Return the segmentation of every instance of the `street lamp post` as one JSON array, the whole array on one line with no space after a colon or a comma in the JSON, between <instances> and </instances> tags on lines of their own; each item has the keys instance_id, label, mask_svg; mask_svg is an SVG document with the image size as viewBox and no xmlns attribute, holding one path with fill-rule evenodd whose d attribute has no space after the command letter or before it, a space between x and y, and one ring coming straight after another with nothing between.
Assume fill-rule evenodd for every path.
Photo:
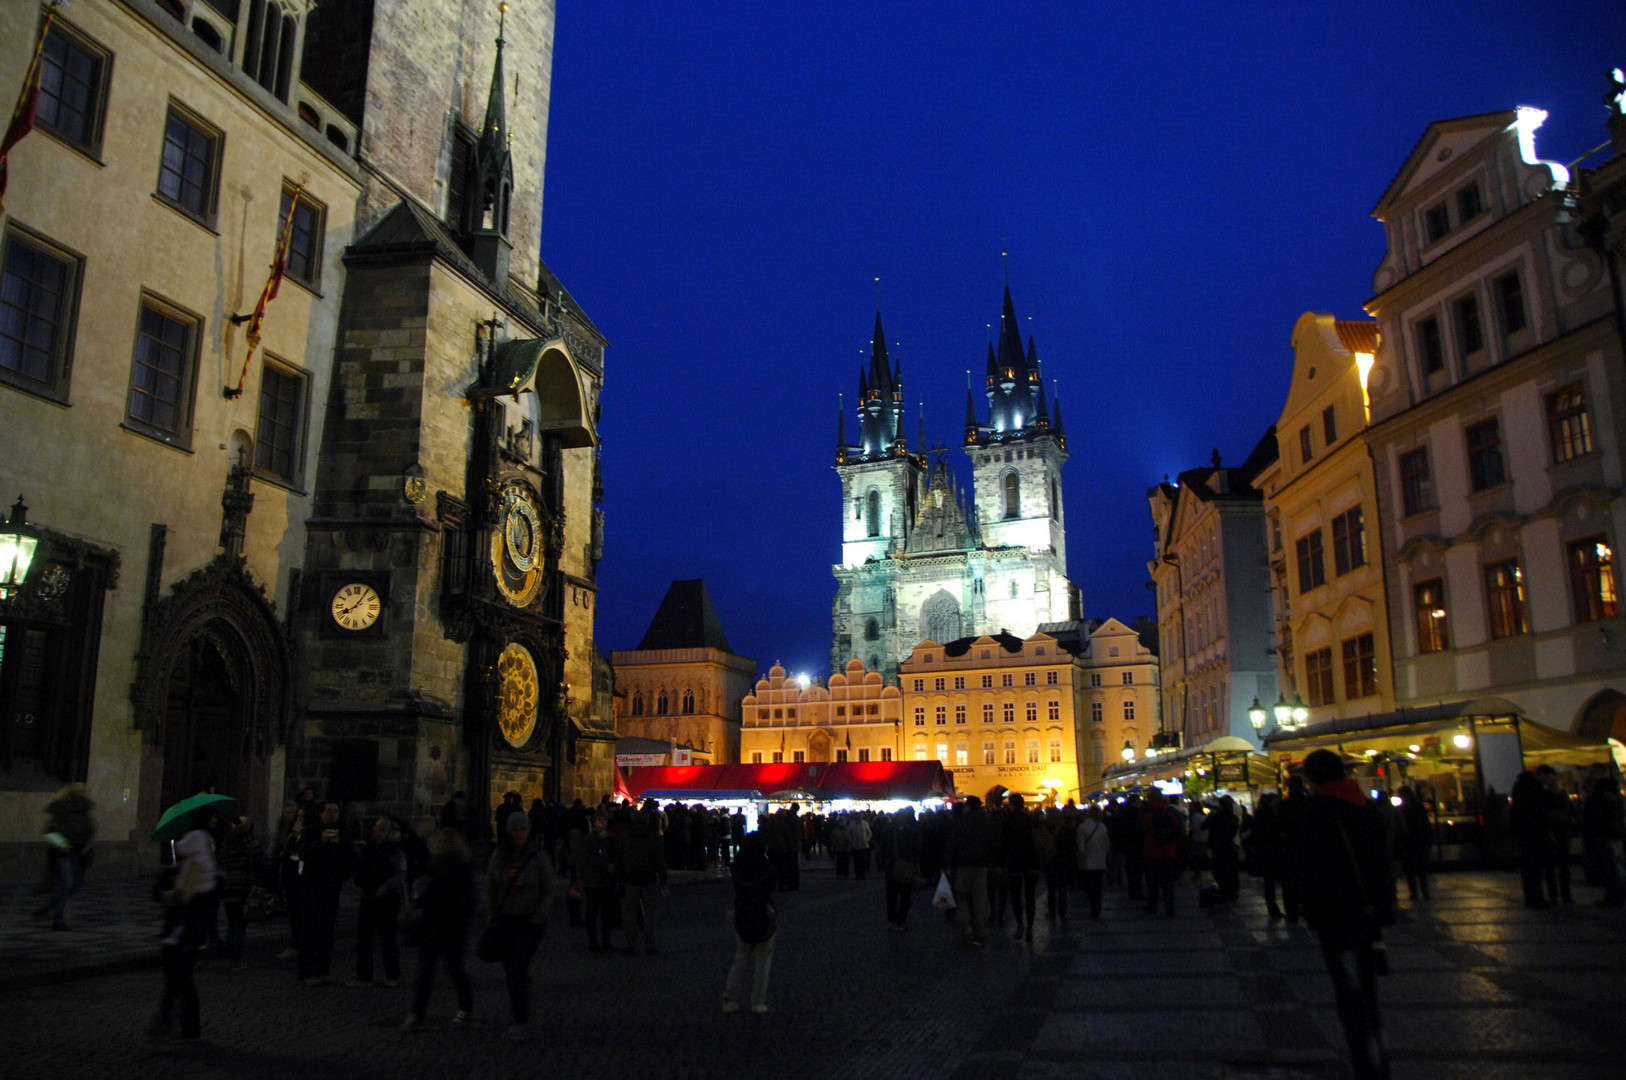
<instances>
[{"instance_id":1,"label":"street lamp post","mask_svg":"<svg viewBox=\"0 0 1626 1080\"><path fill-rule=\"evenodd\" d=\"M0 599L6 599L24 584L37 548L39 539L37 531L26 523L27 509L20 495L11 509L9 519L0 533Z\"/></svg>"},{"instance_id":2,"label":"street lamp post","mask_svg":"<svg viewBox=\"0 0 1626 1080\"><path fill-rule=\"evenodd\" d=\"M1131 762L1135 759L1136 753L1134 746L1131 740L1126 740L1125 744L1121 753L1122 759L1126 762Z\"/></svg>"}]
</instances>

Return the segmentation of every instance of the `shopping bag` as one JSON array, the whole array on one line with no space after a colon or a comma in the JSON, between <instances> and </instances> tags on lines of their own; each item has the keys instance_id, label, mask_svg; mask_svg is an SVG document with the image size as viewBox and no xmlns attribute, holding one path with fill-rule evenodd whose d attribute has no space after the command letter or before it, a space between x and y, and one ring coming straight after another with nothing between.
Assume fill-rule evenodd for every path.
<instances>
[{"instance_id":1,"label":"shopping bag","mask_svg":"<svg viewBox=\"0 0 1626 1080\"><path fill-rule=\"evenodd\" d=\"M932 905L936 908L943 910L954 910L957 906L953 893L952 888L945 872L941 874L932 899Z\"/></svg>"}]
</instances>

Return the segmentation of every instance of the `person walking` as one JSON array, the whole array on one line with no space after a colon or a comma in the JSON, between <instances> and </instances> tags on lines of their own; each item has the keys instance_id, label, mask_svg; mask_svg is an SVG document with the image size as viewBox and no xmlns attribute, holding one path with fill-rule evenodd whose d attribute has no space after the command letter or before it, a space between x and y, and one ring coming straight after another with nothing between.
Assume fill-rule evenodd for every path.
<instances>
[{"instance_id":1,"label":"person walking","mask_svg":"<svg viewBox=\"0 0 1626 1080\"><path fill-rule=\"evenodd\" d=\"M66 906L70 898L83 884L89 849L95 834L95 825L91 812L95 804L85 795L83 784L71 783L60 789L53 800L47 805L44 832L54 889L51 901L41 915L49 913L52 919L51 930L67 931L72 929L65 919Z\"/></svg>"},{"instance_id":2,"label":"person walking","mask_svg":"<svg viewBox=\"0 0 1626 1080\"><path fill-rule=\"evenodd\" d=\"M1324 748L1306 756L1303 773L1312 793L1305 803L1296 864L1305 921L1316 932L1334 989L1336 1007L1358 1080L1387 1080L1391 1072L1383 1043L1375 976L1388 968L1381 930L1394 922L1393 893L1388 884L1389 851L1385 823L1377 806L1348 775L1342 757Z\"/></svg>"},{"instance_id":3,"label":"person walking","mask_svg":"<svg viewBox=\"0 0 1626 1080\"><path fill-rule=\"evenodd\" d=\"M370 838L360 854L355 880L360 890L356 938L356 976L351 986L370 987L374 986L373 939L377 936L382 957L385 987L398 985L401 975L397 930L399 911L406 887L407 862L397 822L382 815L374 822Z\"/></svg>"},{"instance_id":4,"label":"person walking","mask_svg":"<svg viewBox=\"0 0 1626 1080\"><path fill-rule=\"evenodd\" d=\"M1280 812L1281 802L1280 796L1272 792L1261 796L1253 816L1251 832L1255 861L1262 880L1262 888L1269 918L1275 921L1284 917L1278 902L1278 895L1282 871L1282 838Z\"/></svg>"},{"instance_id":5,"label":"person walking","mask_svg":"<svg viewBox=\"0 0 1626 1080\"><path fill-rule=\"evenodd\" d=\"M983 946L989 915L988 884L993 847L990 831L992 827L980 799L971 795L956 806L951 820L948 844L948 868L957 905L959 926L963 941L971 945Z\"/></svg>"},{"instance_id":6,"label":"person walking","mask_svg":"<svg viewBox=\"0 0 1626 1080\"><path fill-rule=\"evenodd\" d=\"M242 968L246 933L246 906L251 889L263 878L266 864L264 852L255 836L253 822L246 816L238 816L231 821L218 853L219 893L221 904L226 916L227 928L224 943L227 955L235 970Z\"/></svg>"},{"instance_id":7,"label":"person walking","mask_svg":"<svg viewBox=\"0 0 1626 1080\"><path fill-rule=\"evenodd\" d=\"M1401 801L1399 809L1404 826L1402 845L1402 864L1411 900L1429 900L1429 866L1434 830L1426 805L1411 786L1403 785L1398 792Z\"/></svg>"},{"instance_id":8,"label":"person walking","mask_svg":"<svg viewBox=\"0 0 1626 1080\"><path fill-rule=\"evenodd\" d=\"M633 813L626 838L622 842L622 878L626 891L627 925L623 935L625 955L635 955L641 934L645 955L656 955L658 951L655 934L656 918L661 893L666 889L668 880L663 841L658 831L653 814L646 810Z\"/></svg>"},{"instance_id":9,"label":"person walking","mask_svg":"<svg viewBox=\"0 0 1626 1080\"><path fill-rule=\"evenodd\" d=\"M915 887L920 876L921 836L913 808L904 806L895 816L883 840L886 911L888 928L900 931L906 930Z\"/></svg>"},{"instance_id":10,"label":"person walking","mask_svg":"<svg viewBox=\"0 0 1626 1080\"><path fill-rule=\"evenodd\" d=\"M472 988L464 966L468 924L474 912L476 901L472 872L472 859L462 825L438 828L429 841L429 859L415 890L412 936L416 941L418 963L411 1012L400 1028L404 1033L415 1030L423 1025L432 991L436 964L443 959L457 995L458 1009L451 1023L464 1024L473 1016Z\"/></svg>"},{"instance_id":11,"label":"person walking","mask_svg":"<svg viewBox=\"0 0 1626 1080\"><path fill-rule=\"evenodd\" d=\"M273 847L272 858L289 924L289 946L276 955L279 960L297 959L299 953L300 932L304 916L300 850L307 818L307 810L291 802L292 812L285 811L278 837Z\"/></svg>"},{"instance_id":12,"label":"person walking","mask_svg":"<svg viewBox=\"0 0 1626 1080\"><path fill-rule=\"evenodd\" d=\"M176 867L172 884L161 896L166 909L161 948L163 987L158 1009L146 1032L151 1042L168 1034L179 1005L179 1026L176 1041L193 1041L201 1038L200 1001L193 972L196 955L215 919L219 875L213 833L220 815L214 806L206 806L193 813L192 828L175 843Z\"/></svg>"},{"instance_id":13,"label":"person walking","mask_svg":"<svg viewBox=\"0 0 1626 1080\"><path fill-rule=\"evenodd\" d=\"M1598 762L1590 767L1581 825L1587 861L1605 892L1597 903L1602 907L1618 908L1626 904L1626 874L1622 865L1621 838L1626 835L1626 816L1615 771L1609 763Z\"/></svg>"},{"instance_id":14,"label":"person walking","mask_svg":"<svg viewBox=\"0 0 1626 1080\"><path fill-rule=\"evenodd\" d=\"M1540 780L1534 772L1524 770L1515 780L1512 786L1509 811L1509 825L1518 845L1524 904L1527 908L1544 908L1550 905L1543 893L1543 873L1552 858L1552 838L1546 798Z\"/></svg>"},{"instance_id":15,"label":"person walking","mask_svg":"<svg viewBox=\"0 0 1626 1080\"><path fill-rule=\"evenodd\" d=\"M1075 838L1077 863L1083 888L1092 919L1099 920L1102 912L1103 889L1110 844L1108 829L1103 821L1100 806L1092 805L1084 812L1084 820L1078 825Z\"/></svg>"},{"instance_id":16,"label":"person walking","mask_svg":"<svg viewBox=\"0 0 1626 1080\"><path fill-rule=\"evenodd\" d=\"M502 959L511 1012L507 1038L518 1041L528 1037L531 1008L531 963L543 935L547 908L554 892L555 880L547 858L541 851L540 838L532 838L529 818L523 811L515 810L505 823L504 842L493 852L486 877L487 904L492 923L504 944Z\"/></svg>"},{"instance_id":17,"label":"person walking","mask_svg":"<svg viewBox=\"0 0 1626 1080\"><path fill-rule=\"evenodd\" d=\"M758 1015L768 1012L767 995L770 970L777 932L777 911L772 899L776 875L767 855L763 835L758 831L746 836L730 869L734 895L732 915L736 939L735 955L726 980L722 1008L723 1013L735 1013L740 1010L747 969L751 970L751 1012Z\"/></svg>"},{"instance_id":18,"label":"person walking","mask_svg":"<svg viewBox=\"0 0 1626 1080\"><path fill-rule=\"evenodd\" d=\"M1001 854L1003 870L1015 924L1013 938L1032 940L1041 859L1036 832L1044 828L1042 819L1027 812L1023 795L1013 792L1008 796L1002 818Z\"/></svg>"},{"instance_id":19,"label":"person walking","mask_svg":"<svg viewBox=\"0 0 1626 1080\"><path fill-rule=\"evenodd\" d=\"M1143 837L1143 871L1145 879L1145 914L1155 915L1160 899L1167 916L1175 915L1174 887L1183 866L1181 857L1184 838L1184 822L1179 812L1157 791L1150 796L1141 824Z\"/></svg>"},{"instance_id":20,"label":"person walking","mask_svg":"<svg viewBox=\"0 0 1626 1080\"><path fill-rule=\"evenodd\" d=\"M344 841L340 827L341 803L330 798L322 804L318 822L302 831L300 844L302 917L300 932L297 978L305 986L321 986L330 983L331 956L341 892L350 875L354 860L352 846Z\"/></svg>"},{"instance_id":21,"label":"person walking","mask_svg":"<svg viewBox=\"0 0 1626 1080\"><path fill-rule=\"evenodd\" d=\"M1234 799L1228 795L1222 797L1207 820L1209 863L1222 903L1232 903L1238 898L1240 885L1239 851L1237 845L1239 826Z\"/></svg>"},{"instance_id":22,"label":"person walking","mask_svg":"<svg viewBox=\"0 0 1626 1080\"><path fill-rule=\"evenodd\" d=\"M1534 771L1541 784L1550 840L1544 871L1549 903L1573 903L1571 868L1571 847L1576 825L1575 814L1568 792L1563 788L1556 769L1551 764L1540 764Z\"/></svg>"},{"instance_id":23,"label":"person walking","mask_svg":"<svg viewBox=\"0 0 1626 1080\"><path fill-rule=\"evenodd\" d=\"M619 904L616 891L619 884L620 864L620 842L609 833L607 815L602 811L593 811L590 832L576 834L573 862L582 882L584 897L584 916L591 953L606 952L614 948L613 933L619 923Z\"/></svg>"}]
</instances>

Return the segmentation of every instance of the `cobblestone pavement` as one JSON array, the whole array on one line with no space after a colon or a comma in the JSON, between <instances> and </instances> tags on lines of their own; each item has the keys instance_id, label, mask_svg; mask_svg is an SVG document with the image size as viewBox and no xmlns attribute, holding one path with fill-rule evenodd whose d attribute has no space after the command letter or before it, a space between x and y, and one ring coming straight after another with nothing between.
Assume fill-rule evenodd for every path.
<instances>
[{"instance_id":1,"label":"cobblestone pavement","mask_svg":"<svg viewBox=\"0 0 1626 1080\"><path fill-rule=\"evenodd\" d=\"M767 1016L720 1014L720 989L732 951L723 881L703 876L671 891L664 908L659 956L589 955L584 935L556 914L535 965L539 1021L531 1041L510 1044L500 971L472 960L477 1022L464 1028L446 1022L455 1002L442 976L425 1030L402 1036L411 979L394 989L304 988L273 954L283 944L274 929L259 931L246 970L233 971L208 954L197 965L206 1037L199 1043L149 1046L140 1035L160 987L155 967L9 985L3 994L0 1053L6 1075L64 1077L349 1077L754 1078L1100 1080L1156 1075L1209 1080L1262 1076L1290 1080L1347 1077L1329 985L1310 933L1269 921L1251 894L1227 911L1182 909L1175 918L1148 918L1126 900L1111 897L1103 921L1041 922L1032 945L994 934L984 950L962 946L936 913L919 901L907 934L885 930L880 882L856 883L811 871L800 892L784 895ZM1411 906L1389 937L1394 974L1380 981L1380 992L1397 1078L1539 1079L1626 1075L1626 1029L1616 1019L1626 1000L1626 918L1587 903L1531 912L1522 907L1511 875L1464 872L1440 877L1432 904ZM13 897L0 963L15 959L35 931L16 933L19 898ZM349 973L354 946L342 938L335 951L335 973ZM85 907L70 938L88 942L95 910Z\"/></svg>"}]
</instances>

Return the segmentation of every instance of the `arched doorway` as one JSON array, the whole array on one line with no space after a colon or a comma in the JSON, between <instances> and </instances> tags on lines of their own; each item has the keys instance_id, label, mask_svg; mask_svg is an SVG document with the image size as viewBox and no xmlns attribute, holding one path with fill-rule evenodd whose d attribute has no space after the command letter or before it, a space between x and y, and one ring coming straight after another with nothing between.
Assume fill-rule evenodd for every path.
<instances>
[{"instance_id":1,"label":"arched doorway","mask_svg":"<svg viewBox=\"0 0 1626 1080\"><path fill-rule=\"evenodd\" d=\"M1626 744L1626 695L1612 689L1607 689L1594 696L1581 710L1577 733L1585 737L1598 739L1613 738Z\"/></svg>"},{"instance_id":2,"label":"arched doorway","mask_svg":"<svg viewBox=\"0 0 1626 1080\"><path fill-rule=\"evenodd\" d=\"M236 687L241 681L241 658L226 655L233 651L220 635L204 632L182 645L170 670L164 729L165 734L162 802L166 806L208 787L241 799L249 796L253 781L246 774L251 752L244 737L246 728L242 696Z\"/></svg>"},{"instance_id":3,"label":"arched doorway","mask_svg":"<svg viewBox=\"0 0 1626 1080\"><path fill-rule=\"evenodd\" d=\"M831 758L831 738L828 732L822 729L817 729L809 736L808 745L808 761L818 763L829 762Z\"/></svg>"}]
</instances>

